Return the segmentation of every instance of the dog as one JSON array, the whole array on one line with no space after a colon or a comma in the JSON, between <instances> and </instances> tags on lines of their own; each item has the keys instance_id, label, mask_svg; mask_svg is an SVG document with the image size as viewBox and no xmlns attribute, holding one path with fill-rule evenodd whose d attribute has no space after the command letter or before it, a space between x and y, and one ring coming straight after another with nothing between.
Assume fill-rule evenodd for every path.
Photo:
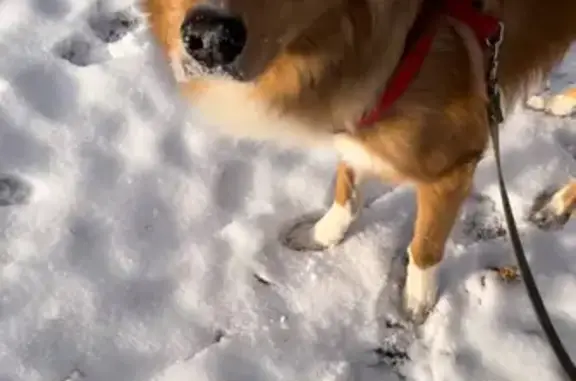
<instances>
[{"instance_id":1,"label":"dog","mask_svg":"<svg viewBox=\"0 0 576 381\"><path fill-rule=\"evenodd\" d=\"M438 270L449 234L471 189L473 176L489 140L485 78L487 55L467 26L443 14L435 18L435 31L429 52L406 90L369 127L360 127L358 121L377 103L403 57L407 37L425 6L441 6L442 1L422 0L142 0L152 34L173 71L182 94L206 119L223 133L250 139L271 139L281 144L332 147L339 155L333 204L320 219L309 225L300 224L291 230L286 239L287 246L300 250L323 249L340 243L361 209L360 185L370 177L390 183L411 183L415 188L417 210L413 236L406 250L408 255L406 280L403 289L403 309L414 322L423 322L438 298ZM502 21L505 27L497 74L505 109L526 95L533 83L547 74L561 59L576 38L576 1L556 0L485 0L479 4L483 13Z\"/></svg>"}]
</instances>

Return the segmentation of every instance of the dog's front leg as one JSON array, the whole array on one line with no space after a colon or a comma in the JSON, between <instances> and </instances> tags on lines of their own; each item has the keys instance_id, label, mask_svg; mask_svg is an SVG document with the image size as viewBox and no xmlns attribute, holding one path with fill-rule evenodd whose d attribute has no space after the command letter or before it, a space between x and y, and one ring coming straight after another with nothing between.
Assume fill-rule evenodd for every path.
<instances>
[{"instance_id":1,"label":"dog's front leg","mask_svg":"<svg viewBox=\"0 0 576 381\"><path fill-rule=\"evenodd\" d=\"M417 215L415 223L414 234L408 250L409 260L404 291L404 308L409 318L416 323L420 323L424 321L430 309L435 305L438 291L437 272L444 253L445 244L457 217L462 203L469 193L476 163L460 167L436 181L417 184Z\"/></svg>"},{"instance_id":2,"label":"dog's front leg","mask_svg":"<svg viewBox=\"0 0 576 381\"><path fill-rule=\"evenodd\" d=\"M359 213L361 206L360 197L358 187L361 180L359 175L349 166L342 161L338 166L337 170L333 203L326 213L319 219L306 219L301 221L291 228L284 238L285 245L294 250L321 250L340 243L344 237L348 229Z\"/></svg>"}]
</instances>

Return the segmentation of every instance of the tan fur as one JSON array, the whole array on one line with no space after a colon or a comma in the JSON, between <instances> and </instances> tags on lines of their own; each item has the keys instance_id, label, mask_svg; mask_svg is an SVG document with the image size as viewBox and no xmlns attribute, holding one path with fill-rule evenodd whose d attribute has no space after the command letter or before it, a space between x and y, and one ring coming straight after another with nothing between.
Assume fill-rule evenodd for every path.
<instances>
[{"instance_id":1,"label":"tan fur","mask_svg":"<svg viewBox=\"0 0 576 381\"><path fill-rule=\"evenodd\" d=\"M571 218L576 208L576 179L572 178L560 188L553 193L545 192L541 193L536 199L530 212L528 218L539 227L546 230L553 229L557 229L563 227Z\"/></svg>"},{"instance_id":2,"label":"tan fur","mask_svg":"<svg viewBox=\"0 0 576 381\"><path fill-rule=\"evenodd\" d=\"M572 88L571 88L563 92L563 94L564 96L576 99L576 87Z\"/></svg>"},{"instance_id":3,"label":"tan fur","mask_svg":"<svg viewBox=\"0 0 576 381\"><path fill-rule=\"evenodd\" d=\"M414 234L410 247L412 261L422 269L438 264L442 259L445 243L464 199L468 194L476 165L487 145L488 134L484 95L479 74L485 68L477 63L481 53L466 29L447 19L442 19L430 54L408 90L372 128L358 129L355 122L378 99L401 55L405 37L423 0L227 0L227 6L246 20L249 38L239 64L245 72L256 76L252 82L241 82L211 75L197 75L182 84L182 91L204 116L230 133L258 138L276 138L283 142L331 145L340 152L347 163L339 168L335 202L343 206L352 193L354 175L377 176L387 181L410 182L416 186L418 210ZM576 0L486 0L486 11L502 19L506 28L500 63L499 80L509 102L523 96L530 84L549 71L561 58L576 36ZM185 13L201 2L196 0L143 0L154 35L171 61L183 58L178 32Z\"/></svg>"},{"instance_id":4,"label":"tan fur","mask_svg":"<svg viewBox=\"0 0 576 381\"><path fill-rule=\"evenodd\" d=\"M353 199L355 191L355 187L357 179L352 168L348 166L345 162L340 162L337 168L335 189L334 196L334 202L342 206L344 206Z\"/></svg>"},{"instance_id":5,"label":"tan fur","mask_svg":"<svg viewBox=\"0 0 576 381\"><path fill-rule=\"evenodd\" d=\"M499 77L509 99L514 99L520 96L525 97L533 81L541 81L563 57L570 45L576 38L576 2L572 1L554 0L547 1L535 0L492 0L488 11L504 21L506 30L502 50Z\"/></svg>"},{"instance_id":6,"label":"tan fur","mask_svg":"<svg viewBox=\"0 0 576 381\"><path fill-rule=\"evenodd\" d=\"M552 197L550 203L551 208L556 216L563 216L561 215L571 216L576 208L576 179L572 179L555 193Z\"/></svg>"},{"instance_id":7,"label":"tan fur","mask_svg":"<svg viewBox=\"0 0 576 381\"><path fill-rule=\"evenodd\" d=\"M445 244L460 210L460 206L470 191L476 163L472 161L431 182L421 182L417 184L417 215L414 234L410 246L410 250L413 261L418 267L425 269L438 264L442 260Z\"/></svg>"}]
</instances>

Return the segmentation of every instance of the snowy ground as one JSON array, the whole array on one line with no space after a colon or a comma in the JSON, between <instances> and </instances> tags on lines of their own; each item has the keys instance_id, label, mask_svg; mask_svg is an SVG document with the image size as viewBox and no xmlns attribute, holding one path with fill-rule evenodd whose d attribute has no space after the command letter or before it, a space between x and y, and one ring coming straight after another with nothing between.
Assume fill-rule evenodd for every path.
<instances>
[{"instance_id":1,"label":"snowy ground","mask_svg":"<svg viewBox=\"0 0 576 381\"><path fill-rule=\"evenodd\" d=\"M98 8L95 1L49 0L0 0L0 267L0 381L258 381L495 380L560 380L560 373L520 283L504 284L485 268L513 262L509 244L502 237L504 230L492 156L488 154L477 172L475 192L451 236L443 268L441 299L425 325L415 330L396 318L394 304L402 274L403 249L410 238L414 207L411 188L378 189L349 238L338 248L319 253L294 253L278 245L278 233L297 216L325 208L336 159L328 152L282 151L274 147L219 139L175 98L167 71L130 18L111 14L126 7L129 0ZM513 205L536 278L553 320L572 356L576 358L576 221L569 222L561 232L542 232L524 220L534 197L543 189L565 181L575 166L576 122L519 110L507 123L502 136L503 159Z\"/></svg>"}]
</instances>

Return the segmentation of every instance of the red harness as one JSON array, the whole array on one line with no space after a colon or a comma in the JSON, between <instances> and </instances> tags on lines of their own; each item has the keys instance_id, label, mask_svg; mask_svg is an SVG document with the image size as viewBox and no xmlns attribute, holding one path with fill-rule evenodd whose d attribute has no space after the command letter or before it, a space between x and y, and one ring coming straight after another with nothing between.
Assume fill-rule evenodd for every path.
<instances>
[{"instance_id":1,"label":"red harness","mask_svg":"<svg viewBox=\"0 0 576 381\"><path fill-rule=\"evenodd\" d=\"M359 121L359 126L363 127L371 125L378 121L386 110L405 92L411 82L419 72L422 65L431 48L437 29L438 21L441 15L449 16L468 26L474 33L481 47L486 46L486 41L497 33L499 29L499 20L482 12L473 5L472 0L442 0L438 1L424 0L423 5L412 28L407 36L405 48L403 55L378 103Z\"/></svg>"}]
</instances>

